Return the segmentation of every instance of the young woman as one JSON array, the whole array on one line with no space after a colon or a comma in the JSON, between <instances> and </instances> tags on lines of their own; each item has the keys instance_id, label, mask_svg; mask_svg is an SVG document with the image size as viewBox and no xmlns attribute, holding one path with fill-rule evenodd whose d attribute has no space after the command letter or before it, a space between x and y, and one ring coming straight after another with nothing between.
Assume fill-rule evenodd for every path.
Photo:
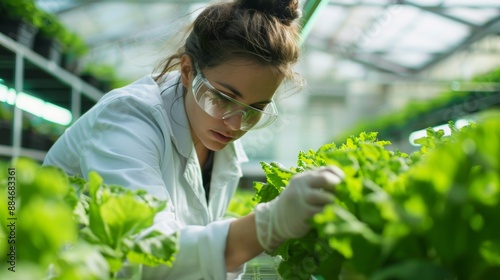
<instances>
[{"instance_id":1,"label":"young woman","mask_svg":"<svg viewBox=\"0 0 500 280\"><path fill-rule=\"evenodd\" d=\"M300 13L298 0L236 0L238 1L214 4L204 9L195 21L183 47L178 52L165 60L158 74L147 76L125 87L109 92L90 110L75 122L60 138L48 152L44 164L59 166L71 175L77 174L86 178L90 170L97 171L107 184L117 184L134 189L142 188L161 199L167 200L167 209L156 216L151 230L155 229L167 234L180 232L180 249L173 266L144 267L144 279L234 279L243 273L244 263L266 250L271 250L287 239L303 236L309 229L308 219L332 199L334 187L341 180L342 172L334 167L323 168L296 175L278 199L258 205L253 213L239 219L222 219L241 175L240 163L247 159L238 140L249 130L269 125L278 115L273 99L275 92L284 79L294 79L292 68L299 55L297 19Z\"/></svg>"}]
</instances>

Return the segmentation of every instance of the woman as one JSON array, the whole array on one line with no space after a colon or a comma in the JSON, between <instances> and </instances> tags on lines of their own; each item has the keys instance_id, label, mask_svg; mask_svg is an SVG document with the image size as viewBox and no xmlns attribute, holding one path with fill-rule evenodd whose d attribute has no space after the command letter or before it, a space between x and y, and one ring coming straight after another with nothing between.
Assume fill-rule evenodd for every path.
<instances>
[{"instance_id":1,"label":"woman","mask_svg":"<svg viewBox=\"0 0 500 280\"><path fill-rule=\"evenodd\" d=\"M59 166L71 175L77 174L85 178L90 170L96 170L108 184L117 184L134 189L141 188L162 199L168 200L167 209L156 216L151 230L156 229L168 235L176 231L180 233L179 252L172 267L145 267L143 278L148 279L233 279L242 274L245 263L265 250L271 250L287 239L303 236L309 229L307 220L332 199L334 186L341 181L342 172L332 167L306 172L294 177L278 199L258 206L252 214L238 219L222 219L241 175L239 164L247 159L238 140L249 130L266 126L276 118L277 111L273 101L274 93L284 79L293 79L292 65L297 61L299 55L297 18L300 14L298 1L239 0L234 2L214 4L202 11L195 21L183 47L175 54L166 59L158 75L149 75L125 87L109 92L90 110L80 118L64 133L47 154L44 164Z\"/></svg>"}]
</instances>

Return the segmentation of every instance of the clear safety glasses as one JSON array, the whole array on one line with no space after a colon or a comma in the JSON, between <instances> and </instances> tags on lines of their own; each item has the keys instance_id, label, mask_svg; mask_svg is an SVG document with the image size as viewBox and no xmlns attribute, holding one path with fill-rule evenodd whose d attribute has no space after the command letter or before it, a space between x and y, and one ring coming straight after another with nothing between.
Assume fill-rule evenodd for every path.
<instances>
[{"instance_id":1,"label":"clear safety glasses","mask_svg":"<svg viewBox=\"0 0 500 280\"><path fill-rule=\"evenodd\" d=\"M211 116L218 119L226 120L230 118L237 117L241 118L240 123L240 130L247 131L253 129L257 129L265 127L269 125L277 118L278 113L274 102L267 104L264 108L260 109L247 105L234 99L215 89L203 75L199 69L198 65L195 65L196 72L196 76L193 81L192 86L193 93L198 105L207 113Z\"/></svg>"}]
</instances>

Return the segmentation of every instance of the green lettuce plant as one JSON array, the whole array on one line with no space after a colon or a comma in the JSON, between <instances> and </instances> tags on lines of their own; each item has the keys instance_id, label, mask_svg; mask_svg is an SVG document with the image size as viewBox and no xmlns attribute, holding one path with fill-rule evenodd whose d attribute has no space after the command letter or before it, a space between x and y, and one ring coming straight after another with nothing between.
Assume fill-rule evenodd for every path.
<instances>
[{"instance_id":1,"label":"green lettuce plant","mask_svg":"<svg viewBox=\"0 0 500 280\"><path fill-rule=\"evenodd\" d=\"M19 159L9 164L3 164L0 176L1 205L0 214L2 226L0 230L0 244L1 261L0 279L116 279L124 264L153 266L160 265L171 265L178 249L176 234L167 236L154 231L142 235L145 229L152 225L154 215L165 207L166 202L158 200L142 190L133 191L116 185L107 185L96 172L90 173L88 182L78 177L69 177L60 169L53 167L41 167L30 159ZM9 225L14 226L16 231L10 231Z\"/></svg>"},{"instance_id":2,"label":"green lettuce plant","mask_svg":"<svg viewBox=\"0 0 500 280\"><path fill-rule=\"evenodd\" d=\"M337 279L341 277L352 279L406 279L491 279L500 272L500 228L496 222L500 207L500 117L496 115L479 124L457 130L451 122L452 136L444 136L443 131L428 130L428 136L417 141L423 145L420 151L410 154L387 150L388 141L379 141L376 133L362 133L355 137L351 136L342 145L327 144L314 151L300 152L296 167L286 168L277 163L262 163L267 181L255 183L256 194L254 198L258 203L274 199L285 187L293 175L315 167L333 164L342 168L346 175L345 179L336 189L336 200L311 220L312 229L305 237L288 241L269 254L282 257L278 273L285 279L309 279L311 275L326 279Z\"/></svg>"},{"instance_id":3,"label":"green lettuce plant","mask_svg":"<svg viewBox=\"0 0 500 280\"><path fill-rule=\"evenodd\" d=\"M474 90L462 90L460 91L448 90L441 93L434 98L422 101L411 101L402 109L392 112L388 115L383 115L373 120L360 122L347 132L336 138L344 140L350 135L356 135L363 131L377 131L379 136L384 138L397 139L406 131L410 132L416 129L421 129L422 127L433 126L442 124L443 120L451 115L458 117L470 108L470 103L474 104L476 110L483 110L493 104L485 100L499 95L498 90L483 90L486 88L484 84L500 82L500 67L487 73L481 74L474 77L469 81L464 81L476 85Z\"/></svg>"}]
</instances>

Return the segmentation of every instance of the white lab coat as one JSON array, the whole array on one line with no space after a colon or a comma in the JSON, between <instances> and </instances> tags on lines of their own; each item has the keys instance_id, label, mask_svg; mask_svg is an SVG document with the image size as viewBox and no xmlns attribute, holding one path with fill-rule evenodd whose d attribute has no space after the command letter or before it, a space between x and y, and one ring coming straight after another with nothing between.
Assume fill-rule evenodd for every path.
<instances>
[{"instance_id":1,"label":"white lab coat","mask_svg":"<svg viewBox=\"0 0 500 280\"><path fill-rule=\"evenodd\" d=\"M182 84L178 84L180 75L174 71L158 85L149 75L127 86L109 92L90 110L76 121L58 140L47 154L43 165L53 165L61 167L70 175L77 174L87 179L88 172L95 169L108 184L118 184L134 189L142 188L161 199L168 200L166 210L156 215L153 228L168 234L176 231L180 233L179 243L180 249L172 268L165 266L143 268L143 279L208 280L239 279L244 271L244 266L234 273L227 273L225 267L224 252L230 221L222 219L241 175L240 163L248 160L238 140L215 153L208 207L207 206L200 168L192 140L182 97Z\"/></svg>"}]
</instances>

